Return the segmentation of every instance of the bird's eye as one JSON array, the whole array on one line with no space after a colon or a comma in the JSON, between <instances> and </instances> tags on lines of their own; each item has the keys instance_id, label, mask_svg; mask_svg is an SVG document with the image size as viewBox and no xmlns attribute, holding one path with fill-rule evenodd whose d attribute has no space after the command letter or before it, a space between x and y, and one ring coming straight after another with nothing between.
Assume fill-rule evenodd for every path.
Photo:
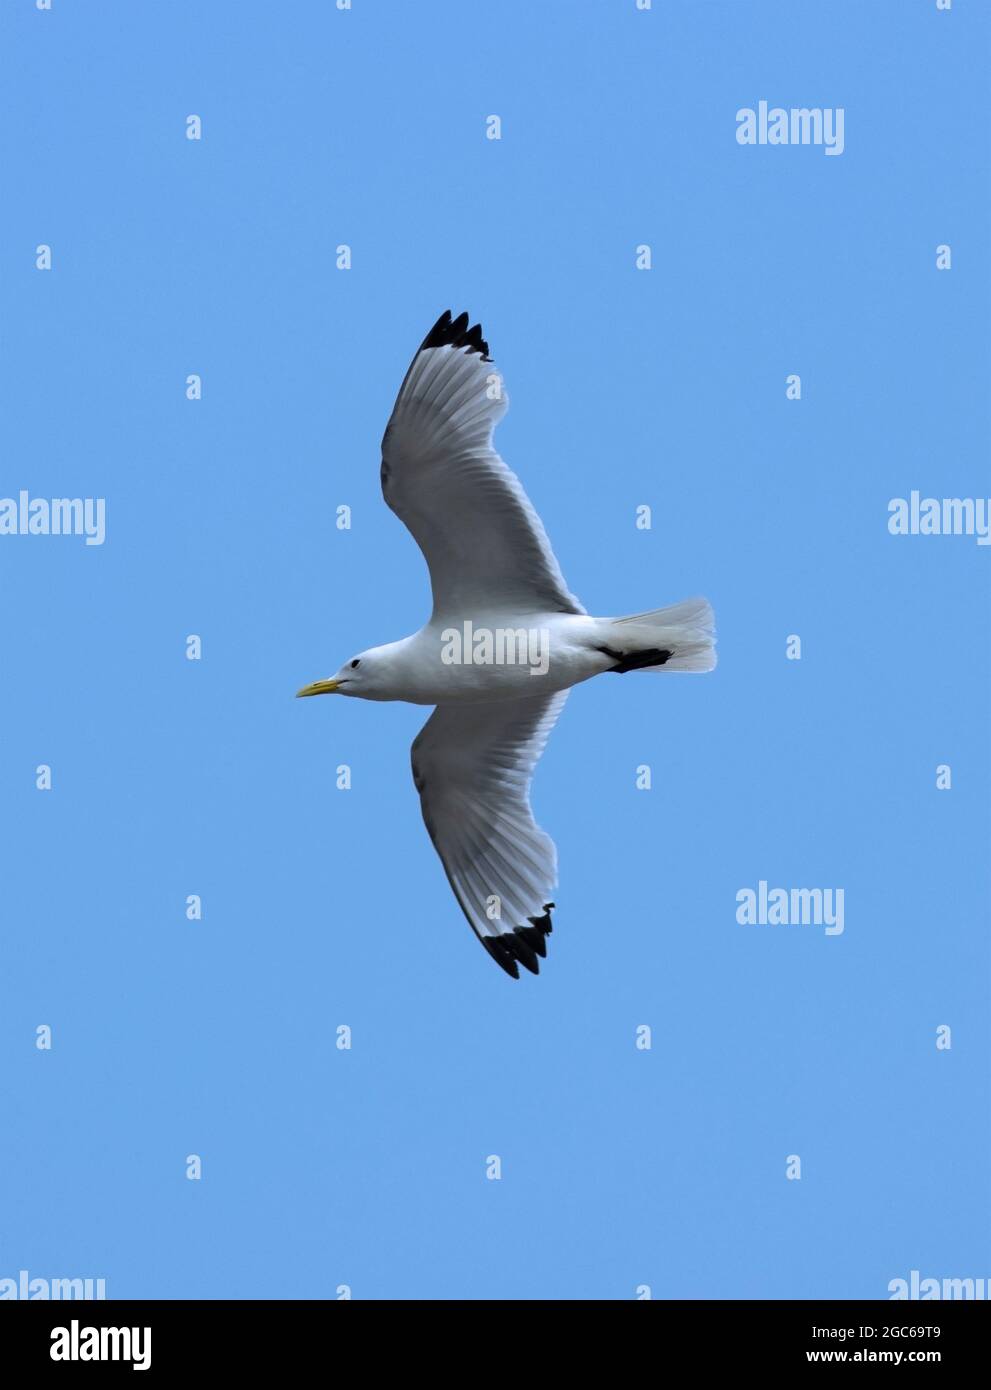
<instances>
[{"instance_id":1,"label":"bird's eye","mask_svg":"<svg viewBox=\"0 0 991 1390\"><path fill-rule=\"evenodd\" d=\"M353 659L351 663L350 662L351 669L358 667L359 663L359 659Z\"/></svg>"}]
</instances>

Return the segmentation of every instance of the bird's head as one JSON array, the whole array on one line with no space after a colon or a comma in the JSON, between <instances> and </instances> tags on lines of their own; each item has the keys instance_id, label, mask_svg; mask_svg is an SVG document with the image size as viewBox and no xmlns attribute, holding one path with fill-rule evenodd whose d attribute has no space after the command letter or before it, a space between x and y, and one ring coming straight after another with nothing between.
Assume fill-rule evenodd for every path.
<instances>
[{"instance_id":1,"label":"bird's head","mask_svg":"<svg viewBox=\"0 0 991 1390\"><path fill-rule=\"evenodd\" d=\"M297 692L297 698L333 693L370 699L382 698L380 691L381 664L375 649L361 653L347 661L332 678L319 680L305 686Z\"/></svg>"}]
</instances>

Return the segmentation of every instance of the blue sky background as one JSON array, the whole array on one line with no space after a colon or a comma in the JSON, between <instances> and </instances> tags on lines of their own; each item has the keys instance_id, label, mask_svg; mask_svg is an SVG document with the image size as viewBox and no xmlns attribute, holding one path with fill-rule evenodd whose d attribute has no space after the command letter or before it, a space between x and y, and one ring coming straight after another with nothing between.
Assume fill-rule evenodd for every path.
<instances>
[{"instance_id":1,"label":"blue sky background","mask_svg":"<svg viewBox=\"0 0 991 1390\"><path fill-rule=\"evenodd\" d=\"M2 702L3 927L0 978L0 1275L106 1276L110 1297L309 1297L460 1298L718 1298L884 1297L893 1277L989 1275L989 550L969 538L888 536L890 497L988 495L988 7L974 0L807 3L477 3L145 3L4 4L0 495L106 497L107 542L0 536L4 624ZM537 772L534 807L560 848L559 910L544 972L513 984L487 960L459 914L421 823L407 758L423 709L292 697L359 649L415 630L430 606L421 555L378 494L378 442L412 350L444 307L480 318L513 400L497 441L542 514L569 583L593 613L627 613L704 592L718 615L720 666L711 677L601 679L574 692ZM846 932L737 925L736 892L759 881L845 889ZM760 101L846 109L846 149L738 147L734 113ZM952 272L935 271L935 246L952 245ZM37 244L53 246L53 271L34 269ZM203 921L185 920L189 893L203 895ZM202 635L203 660L184 659L188 633ZM185 399L187 374L202 374L203 400ZM653 270L634 269L639 243L653 246ZM52 765L53 791L35 790L38 764ZM203 118L202 142L184 138L188 113ZM935 790L938 763L952 765L952 791ZM653 530L634 529L640 503L653 506ZM788 634L802 636L802 661L784 659ZM483 138L491 113L502 116L502 142ZM335 269L337 244L352 246L353 269ZM53 1050L34 1047L39 1023L53 1027ZM802 374L803 400L784 398L791 372ZM785 1180L787 1155L801 1155L802 1181ZM653 1050L634 1048L639 1024L653 1027ZM635 790L640 763L653 767L653 790ZM203 1180L185 1178L189 1153L202 1155Z\"/></svg>"}]
</instances>

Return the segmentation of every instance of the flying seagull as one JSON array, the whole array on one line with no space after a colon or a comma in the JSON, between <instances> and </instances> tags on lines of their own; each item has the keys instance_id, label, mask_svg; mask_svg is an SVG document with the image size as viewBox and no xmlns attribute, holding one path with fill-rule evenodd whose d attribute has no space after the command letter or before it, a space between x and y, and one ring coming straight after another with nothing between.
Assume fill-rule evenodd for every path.
<instances>
[{"instance_id":1,"label":"flying seagull","mask_svg":"<svg viewBox=\"0 0 991 1390\"><path fill-rule=\"evenodd\" d=\"M509 402L479 325L445 311L430 331L409 366L382 441L381 483L385 501L410 531L425 556L431 579L433 610L428 623L412 636L358 653L333 676L300 689L299 697L333 693L379 701L397 700L436 707L412 745L412 772L426 827L463 914L490 956L514 979L521 964L535 975L546 952L557 873L555 844L534 820L528 795L533 771L571 687L603 672L709 671L715 666L713 614L704 598L621 618L592 618L568 589L540 520L517 478L493 448L493 433Z\"/></svg>"}]
</instances>

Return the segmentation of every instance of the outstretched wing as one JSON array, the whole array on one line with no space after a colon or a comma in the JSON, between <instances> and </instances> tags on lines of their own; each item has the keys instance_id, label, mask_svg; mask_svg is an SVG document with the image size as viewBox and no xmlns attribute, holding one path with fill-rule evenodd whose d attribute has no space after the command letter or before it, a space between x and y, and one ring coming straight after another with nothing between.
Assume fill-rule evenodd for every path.
<instances>
[{"instance_id":1,"label":"outstretched wing","mask_svg":"<svg viewBox=\"0 0 991 1390\"><path fill-rule=\"evenodd\" d=\"M420 795L423 818L456 897L471 926L494 960L511 976L519 978L517 963L538 974L538 958L546 955L545 937L551 932L551 892L557 881L556 849L552 840L535 824L528 798L532 773L568 693L483 704L444 705L435 709L410 750L414 782Z\"/></svg>"},{"instance_id":2,"label":"outstretched wing","mask_svg":"<svg viewBox=\"0 0 991 1390\"><path fill-rule=\"evenodd\" d=\"M507 467L493 447L494 427L507 409L508 399L478 325L469 329L467 313L454 320L447 310L428 334L407 372L382 442L382 490L386 502L408 528L424 554L430 571L435 617L450 615L462 619L495 607L511 613L551 612L584 613L584 609L569 591L540 520L515 474Z\"/></svg>"}]
</instances>

